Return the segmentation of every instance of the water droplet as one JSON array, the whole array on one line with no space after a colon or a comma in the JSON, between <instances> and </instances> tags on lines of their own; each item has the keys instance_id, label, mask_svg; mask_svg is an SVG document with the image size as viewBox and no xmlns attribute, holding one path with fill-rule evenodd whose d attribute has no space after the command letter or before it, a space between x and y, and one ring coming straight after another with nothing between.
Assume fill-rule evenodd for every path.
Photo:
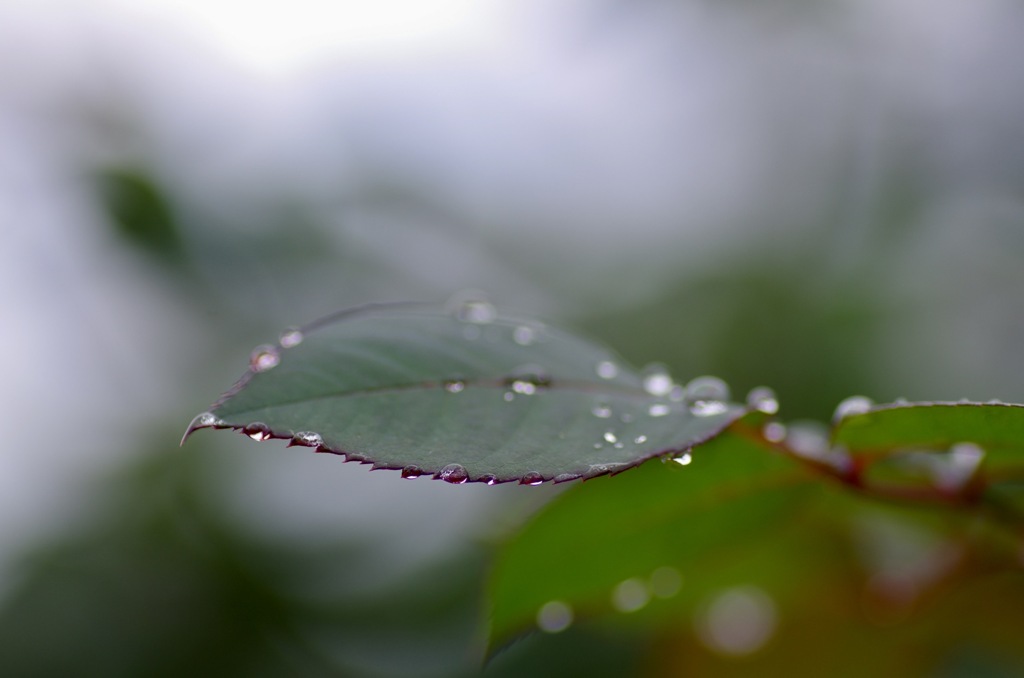
<instances>
[{"instance_id":1,"label":"water droplet","mask_svg":"<svg viewBox=\"0 0 1024 678\"><path fill-rule=\"evenodd\" d=\"M674 596L680 591L682 584L682 577L680 573L676 568L669 566L661 566L654 570L649 579L650 589L654 596L664 599L670 598Z\"/></svg>"},{"instance_id":2,"label":"water droplet","mask_svg":"<svg viewBox=\"0 0 1024 678\"><path fill-rule=\"evenodd\" d=\"M632 422L635 420L635 416L630 413L623 413L620 417L620 421L627 424Z\"/></svg>"},{"instance_id":3,"label":"water droplet","mask_svg":"<svg viewBox=\"0 0 1024 678\"><path fill-rule=\"evenodd\" d=\"M616 443L618 439L613 431L606 431L603 435L604 440L609 443Z\"/></svg>"},{"instance_id":4,"label":"water droplet","mask_svg":"<svg viewBox=\"0 0 1024 678\"><path fill-rule=\"evenodd\" d=\"M484 474L479 478L479 482L482 482L489 486L492 486L498 484L498 479L496 475L492 474Z\"/></svg>"},{"instance_id":5,"label":"water droplet","mask_svg":"<svg viewBox=\"0 0 1024 678\"><path fill-rule=\"evenodd\" d=\"M752 586L743 586L730 589L718 595L708 604L698 620L698 632L703 642L713 650L729 655L747 655L761 648L771 637L777 627L777 613L774 601L760 589Z\"/></svg>"},{"instance_id":6,"label":"water droplet","mask_svg":"<svg viewBox=\"0 0 1024 678\"><path fill-rule=\"evenodd\" d=\"M846 417L867 413L874 406L874 402L869 398L857 395L849 397L840 402L835 409L833 416L833 421L837 422Z\"/></svg>"},{"instance_id":7,"label":"water droplet","mask_svg":"<svg viewBox=\"0 0 1024 678\"><path fill-rule=\"evenodd\" d=\"M424 470L419 467L414 465L410 465L403 468L401 472L401 477L404 479L414 479L418 478L424 474Z\"/></svg>"},{"instance_id":8,"label":"water droplet","mask_svg":"<svg viewBox=\"0 0 1024 678\"><path fill-rule=\"evenodd\" d=\"M692 414L699 417L708 417L726 413L729 409L726 403L719 401L697 401L691 405L689 409Z\"/></svg>"},{"instance_id":9,"label":"water droplet","mask_svg":"<svg viewBox=\"0 0 1024 678\"><path fill-rule=\"evenodd\" d=\"M643 388L649 394L658 397L667 396L671 391L674 385L671 377L665 365L658 363L653 363L644 368L643 373Z\"/></svg>"},{"instance_id":10,"label":"water droplet","mask_svg":"<svg viewBox=\"0 0 1024 678\"><path fill-rule=\"evenodd\" d=\"M648 604L650 598L650 594L645 583L637 578L630 578L619 583L612 592L612 604L618 612L628 613L638 611Z\"/></svg>"},{"instance_id":11,"label":"water droplet","mask_svg":"<svg viewBox=\"0 0 1024 678\"><path fill-rule=\"evenodd\" d=\"M451 299L448 306L454 309L455 317L464 322L479 324L488 324L494 321L498 315L495 308L480 292L462 292Z\"/></svg>"},{"instance_id":12,"label":"water droplet","mask_svg":"<svg viewBox=\"0 0 1024 678\"><path fill-rule=\"evenodd\" d=\"M602 403L594 406L592 410L592 414L596 417L601 418L610 418L613 413L611 408L609 405Z\"/></svg>"},{"instance_id":13,"label":"water droplet","mask_svg":"<svg viewBox=\"0 0 1024 678\"><path fill-rule=\"evenodd\" d=\"M536 393L537 389L537 385L529 381L521 380L514 380L510 386L513 392L524 395L532 395Z\"/></svg>"},{"instance_id":14,"label":"water droplet","mask_svg":"<svg viewBox=\"0 0 1024 678\"><path fill-rule=\"evenodd\" d=\"M288 446L318 447L324 443L322 436L319 433L307 431L302 431L294 434Z\"/></svg>"},{"instance_id":15,"label":"water droplet","mask_svg":"<svg viewBox=\"0 0 1024 678\"><path fill-rule=\"evenodd\" d=\"M554 477L552 482L555 484L571 481L580 478L580 475L575 473L564 473L558 475Z\"/></svg>"},{"instance_id":16,"label":"water droplet","mask_svg":"<svg viewBox=\"0 0 1024 678\"><path fill-rule=\"evenodd\" d=\"M446 482L453 484L462 484L467 482L469 477L466 468L459 464L449 464L444 467L437 473L436 477Z\"/></svg>"},{"instance_id":17,"label":"water droplet","mask_svg":"<svg viewBox=\"0 0 1024 678\"><path fill-rule=\"evenodd\" d=\"M593 444L593 446L595 450L598 450L603 449L603 444L599 442Z\"/></svg>"},{"instance_id":18,"label":"water droplet","mask_svg":"<svg viewBox=\"0 0 1024 678\"><path fill-rule=\"evenodd\" d=\"M539 628L548 633L557 633L562 631L569 627L573 621L573 612L571 607L562 601L554 600L546 603L538 610L536 621Z\"/></svg>"},{"instance_id":19,"label":"water droplet","mask_svg":"<svg viewBox=\"0 0 1024 678\"><path fill-rule=\"evenodd\" d=\"M537 472L527 472L520 480L520 484L534 486L542 484L544 481L543 476Z\"/></svg>"},{"instance_id":20,"label":"water droplet","mask_svg":"<svg viewBox=\"0 0 1024 678\"><path fill-rule=\"evenodd\" d=\"M291 348L300 344L304 339L303 332L297 328L288 328L280 335L279 340L281 347L286 348Z\"/></svg>"},{"instance_id":21,"label":"water droplet","mask_svg":"<svg viewBox=\"0 0 1024 678\"><path fill-rule=\"evenodd\" d=\"M646 443L648 439L646 435L637 435L634 441L635 444L641 444Z\"/></svg>"},{"instance_id":22,"label":"water droplet","mask_svg":"<svg viewBox=\"0 0 1024 678\"><path fill-rule=\"evenodd\" d=\"M513 401L515 396L513 392L509 391L503 394L503 400L507 402L511 402Z\"/></svg>"},{"instance_id":23,"label":"water droplet","mask_svg":"<svg viewBox=\"0 0 1024 678\"><path fill-rule=\"evenodd\" d=\"M766 441L777 444L782 442L786 439L787 431L786 426L779 422L767 422L762 429L762 435Z\"/></svg>"},{"instance_id":24,"label":"water droplet","mask_svg":"<svg viewBox=\"0 0 1024 678\"><path fill-rule=\"evenodd\" d=\"M985 455L984 450L975 443L967 442L962 442L953 445L945 459L934 459L939 462L934 468L934 474L936 485L941 489L952 492L963 488L974 475L981 463Z\"/></svg>"},{"instance_id":25,"label":"water droplet","mask_svg":"<svg viewBox=\"0 0 1024 678\"><path fill-rule=\"evenodd\" d=\"M242 429L242 432L253 440L259 442L265 441L271 438L271 432L269 428L265 423L259 422L255 422L247 425Z\"/></svg>"},{"instance_id":26,"label":"water droplet","mask_svg":"<svg viewBox=\"0 0 1024 678\"><path fill-rule=\"evenodd\" d=\"M444 382L443 386L446 391L454 394L462 392L465 388L466 385L464 381L458 380L448 380Z\"/></svg>"},{"instance_id":27,"label":"water droplet","mask_svg":"<svg viewBox=\"0 0 1024 678\"><path fill-rule=\"evenodd\" d=\"M694 403L704 401L716 401L727 402L730 397L730 393L728 385L720 378L712 376L702 376L694 379L689 382L686 387L686 398L690 403Z\"/></svg>"},{"instance_id":28,"label":"water droplet","mask_svg":"<svg viewBox=\"0 0 1024 678\"><path fill-rule=\"evenodd\" d=\"M250 367L253 372L260 373L271 369L277 366L280 362L280 356L276 347L268 344L256 347L252 352L250 356Z\"/></svg>"},{"instance_id":29,"label":"water droplet","mask_svg":"<svg viewBox=\"0 0 1024 678\"><path fill-rule=\"evenodd\" d=\"M649 407L648 412L649 416L654 417L660 417L668 415L670 412L670 406L666 404L658 403L659 404L654 404Z\"/></svg>"},{"instance_id":30,"label":"water droplet","mask_svg":"<svg viewBox=\"0 0 1024 678\"><path fill-rule=\"evenodd\" d=\"M180 445L183 445L188 438L197 430L204 428L216 427L221 426L225 426L225 421L218 419L212 412L204 412L195 416L190 423L180 441Z\"/></svg>"},{"instance_id":31,"label":"water droplet","mask_svg":"<svg viewBox=\"0 0 1024 678\"><path fill-rule=\"evenodd\" d=\"M596 373L600 378L608 380L614 379L618 374L618 367L614 362L608 361L600 361L596 367Z\"/></svg>"},{"instance_id":32,"label":"water droplet","mask_svg":"<svg viewBox=\"0 0 1024 678\"><path fill-rule=\"evenodd\" d=\"M620 441L621 442L617 442L612 446L616 449L624 449L624 443Z\"/></svg>"},{"instance_id":33,"label":"water droplet","mask_svg":"<svg viewBox=\"0 0 1024 678\"><path fill-rule=\"evenodd\" d=\"M521 325L514 328L513 333L513 339L515 343L521 346L528 346L533 344L536 340L538 332L534 328L526 325Z\"/></svg>"},{"instance_id":34,"label":"water droplet","mask_svg":"<svg viewBox=\"0 0 1024 678\"><path fill-rule=\"evenodd\" d=\"M692 462L692 457L690 453L682 453L684 454L674 457L673 456L673 461L680 465L685 466L689 466Z\"/></svg>"},{"instance_id":35,"label":"water droplet","mask_svg":"<svg viewBox=\"0 0 1024 678\"><path fill-rule=\"evenodd\" d=\"M823 459L828 456L829 448L828 432L824 427L816 422L798 422L790 427L787 432L785 442L792 452L800 456L813 459Z\"/></svg>"},{"instance_id":36,"label":"water droplet","mask_svg":"<svg viewBox=\"0 0 1024 678\"><path fill-rule=\"evenodd\" d=\"M770 387L758 387L751 390L747 396L747 405L753 410L761 412L765 414L772 415L777 414L779 407L779 403L775 393Z\"/></svg>"}]
</instances>

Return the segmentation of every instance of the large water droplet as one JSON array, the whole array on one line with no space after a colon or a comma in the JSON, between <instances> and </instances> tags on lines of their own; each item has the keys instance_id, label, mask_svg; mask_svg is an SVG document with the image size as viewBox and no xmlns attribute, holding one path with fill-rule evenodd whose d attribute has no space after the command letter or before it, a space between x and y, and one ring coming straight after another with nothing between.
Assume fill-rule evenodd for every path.
<instances>
[{"instance_id":1,"label":"large water droplet","mask_svg":"<svg viewBox=\"0 0 1024 678\"><path fill-rule=\"evenodd\" d=\"M449 393L460 393L464 390L466 385L464 381L458 380L446 380L443 385L445 390Z\"/></svg>"},{"instance_id":2,"label":"large water droplet","mask_svg":"<svg viewBox=\"0 0 1024 678\"><path fill-rule=\"evenodd\" d=\"M753 410L761 412L765 414L772 415L777 414L779 407L779 403L775 393L770 387L758 387L751 390L747 396L747 405Z\"/></svg>"},{"instance_id":3,"label":"large water droplet","mask_svg":"<svg viewBox=\"0 0 1024 678\"><path fill-rule=\"evenodd\" d=\"M603 435L604 440L609 443L615 443L619 440L616 435L613 431L606 431Z\"/></svg>"},{"instance_id":4,"label":"large water droplet","mask_svg":"<svg viewBox=\"0 0 1024 678\"><path fill-rule=\"evenodd\" d=\"M466 468L459 464L448 464L439 471L435 477L451 484L462 484L467 482L469 477Z\"/></svg>"},{"instance_id":5,"label":"large water droplet","mask_svg":"<svg viewBox=\"0 0 1024 678\"><path fill-rule=\"evenodd\" d=\"M548 633L557 633L562 631L569 627L573 621L573 612L571 607L566 603L557 600L553 600L544 604L538 611L536 620L539 628Z\"/></svg>"},{"instance_id":6,"label":"large water droplet","mask_svg":"<svg viewBox=\"0 0 1024 678\"><path fill-rule=\"evenodd\" d=\"M669 405L661 403L657 403L650 406L648 410L649 417L660 417L668 415L670 413L671 409Z\"/></svg>"},{"instance_id":7,"label":"large water droplet","mask_svg":"<svg viewBox=\"0 0 1024 678\"><path fill-rule=\"evenodd\" d=\"M692 457L690 453L684 453L680 455L672 458L674 462L682 466L689 466L692 462Z\"/></svg>"},{"instance_id":8,"label":"large water droplet","mask_svg":"<svg viewBox=\"0 0 1024 678\"><path fill-rule=\"evenodd\" d=\"M424 474L423 469L414 465L410 465L403 468L401 472L401 477L405 479L414 479L418 478Z\"/></svg>"},{"instance_id":9,"label":"large water droplet","mask_svg":"<svg viewBox=\"0 0 1024 678\"><path fill-rule=\"evenodd\" d=\"M527 472L520 480L520 484L534 486L542 484L544 481L543 476L537 472Z\"/></svg>"},{"instance_id":10,"label":"large water droplet","mask_svg":"<svg viewBox=\"0 0 1024 678\"><path fill-rule=\"evenodd\" d=\"M259 422L255 422L247 425L242 429L242 432L253 440L259 442L265 441L271 438L271 432L269 428L265 423Z\"/></svg>"},{"instance_id":11,"label":"large water droplet","mask_svg":"<svg viewBox=\"0 0 1024 678\"><path fill-rule=\"evenodd\" d=\"M837 422L846 417L867 413L874 406L874 402L869 398L857 395L846 398L837 405L833 415L833 421Z\"/></svg>"},{"instance_id":12,"label":"large water droplet","mask_svg":"<svg viewBox=\"0 0 1024 678\"><path fill-rule=\"evenodd\" d=\"M692 380L687 384L686 391L686 398L688 402L693 403L704 401L714 401L727 402L730 397L730 393L728 385L720 378L712 376L701 376Z\"/></svg>"},{"instance_id":13,"label":"large water droplet","mask_svg":"<svg viewBox=\"0 0 1024 678\"><path fill-rule=\"evenodd\" d=\"M618 367L613 361L601 361L596 366L596 373L600 378L608 380L614 379L618 374Z\"/></svg>"},{"instance_id":14,"label":"large water droplet","mask_svg":"<svg viewBox=\"0 0 1024 678\"><path fill-rule=\"evenodd\" d=\"M256 347L251 353L250 358L250 367L253 372L260 373L271 369L277 366L280 362L280 356L277 347L267 344Z\"/></svg>"},{"instance_id":15,"label":"large water droplet","mask_svg":"<svg viewBox=\"0 0 1024 678\"><path fill-rule=\"evenodd\" d=\"M612 592L612 603L616 610L626 613L638 611L648 604L650 598L650 594L645 583L639 578L630 578L619 583Z\"/></svg>"},{"instance_id":16,"label":"large water droplet","mask_svg":"<svg viewBox=\"0 0 1024 678\"><path fill-rule=\"evenodd\" d=\"M322 436L319 433L307 431L302 431L294 434L288 446L318 447L324 443Z\"/></svg>"},{"instance_id":17,"label":"large water droplet","mask_svg":"<svg viewBox=\"0 0 1024 678\"><path fill-rule=\"evenodd\" d=\"M304 339L303 332L298 328L288 328L280 335L279 340L281 347L286 348L291 348L300 344Z\"/></svg>"},{"instance_id":18,"label":"large water droplet","mask_svg":"<svg viewBox=\"0 0 1024 678\"><path fill-rule=\"evenodd\" d=\"M667 396L671 391L674 385L673 381L665 365L658 363L653 363L644 368L643 373L643 388L649 394L658 397Z\"/></svg>"}]
</instances>

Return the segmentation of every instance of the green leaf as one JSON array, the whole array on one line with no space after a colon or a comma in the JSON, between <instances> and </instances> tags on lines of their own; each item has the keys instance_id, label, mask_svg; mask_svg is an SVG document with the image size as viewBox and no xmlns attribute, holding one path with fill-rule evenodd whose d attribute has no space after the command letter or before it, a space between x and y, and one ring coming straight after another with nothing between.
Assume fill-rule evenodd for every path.
<instances>
[{"instance_id":1,"label":"green leaf","mask_svg":"<svg viewBox=\"0 0 1024 678\"><path fill-rule=\"evenodd\" d=\"M689 466L653 461L619 479L582 484L559 496L505 544L499 554L490 583L492 648L499 647L519 634L544 625L545 611L569 611L577 618L617 611L625 616L641 605L646 614L679 620L680 612L691 613L711 592L735 586L755 586L774 598L825 593L813 584L817 574L835 572L821 561L841 558L841 550L829 547L833 523L819 524L805 510L810 498L835 489L821 482L804 464L765 448L752 437L727 432L696 450Z\"/></svg>"},{"instance_id":2,"label":"green leaf","mask_svg":"<svg viewBox=\"0 0 1024 678\"><path fill-rule=\"evenodd\" d=\"M940 496L957 501L983 503L997 510L997 517L1015 523L1024 522L1024 406L1004 403L943 403L939 402L877 406L845 417L836 423L833 434L833 444L844 448L854 457L859 457L866 485L898 484L904 486L924 486L934 488Z\"/></svg>"},{"instance_id":3,"label":"green leaf","mask_svg":"<svg viewBox=\"0 0 1024 678\"><path fill-rule=\"evenodd\" d=\"M691 383L690 398L662 372L642 373L630 368L608 349L536 322L498 317L485 302L468 301L450 312L419 305L365 307L283 334L280 342L255 349L247 373L209 412L199 415L185 434L207 427L239 429L257 440L279 438L382 468L402 469L405 476L431 475L452 482L556 482L620 472L652 457L682 452L716 435L745 412L745 408L725 403L724 384L707 378Z\"/></svg>"}]
</instances>

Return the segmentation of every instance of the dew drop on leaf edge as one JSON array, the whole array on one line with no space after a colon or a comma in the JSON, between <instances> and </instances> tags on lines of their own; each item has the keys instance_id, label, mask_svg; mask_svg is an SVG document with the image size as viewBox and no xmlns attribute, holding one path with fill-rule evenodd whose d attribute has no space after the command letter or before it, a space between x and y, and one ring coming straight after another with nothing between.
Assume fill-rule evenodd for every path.
<instances>
[{"instance_id":1,"label":"dew drop on leaf edge","mask_svg":"<svg viewBox=\"0 0 1024 678\"><path fill-rule=\"evenodd\" d=\"M467 482L469 478L467 470L460 464L453 463L445 466L438 472L436 478L452 484L462 484Z\"/></svg>"},{"instance_id":2,"label":"dew drop on leaf edge","mask_svg":"<svg viewBox=\"0 0 1024 678\"><path fill-rule=\"evenodd\" d=\"M258 373L265 372L277 366L280 362L280 355L277 348L272 345L266 344L257 347L251 352L249 365L252 371Z\"/></svg>"}]
</instances>

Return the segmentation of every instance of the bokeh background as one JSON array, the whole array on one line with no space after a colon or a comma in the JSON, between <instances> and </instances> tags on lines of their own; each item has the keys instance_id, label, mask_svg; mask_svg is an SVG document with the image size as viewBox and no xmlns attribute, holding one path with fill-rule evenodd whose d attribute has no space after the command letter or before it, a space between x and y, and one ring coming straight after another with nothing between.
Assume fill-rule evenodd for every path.
<instances>
[{"instance_id":1,"label":"bokeh background","mask_svg":"<svg viewBox=\"0 0 1024 678\"><path fill-rule=\"evenodd\" d=\"M3 447L0 456L0 659L5 675L260 675L475 676L483 648L483 582L492 545L553 493L550 488L489 488L420 481L225 433L202 432L179 450L180 433L244 368L249 350L289 326L365 301L443 300L459 289L481 289L501 308L577 329L612 345L634 364L661 360L681 379L717 373L739 392L764 383L777 389L785 419L826 419L842 397L1024 400L1024 6L1011 0L646 1L436 0L243 2L14 0L0 5L0 283ZM644 641L625 633L594 640L583 631L521 643L488 668L493 675L628 675L642 665Z\"/></svg>"}]
</instances>

